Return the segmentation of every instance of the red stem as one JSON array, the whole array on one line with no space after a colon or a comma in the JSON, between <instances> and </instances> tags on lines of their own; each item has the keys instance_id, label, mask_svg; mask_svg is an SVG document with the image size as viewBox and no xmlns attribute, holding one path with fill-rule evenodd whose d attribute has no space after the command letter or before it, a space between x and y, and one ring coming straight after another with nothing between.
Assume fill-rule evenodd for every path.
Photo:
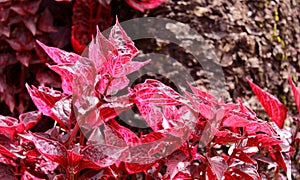
<instances>
[{"instance_id":1,"label":"red stem","mask_svg":"<svg viewBox=\"0 0 300 180\"><path fill-rule=\"evenodd\" d=\"M72 132L71 133L71 134L66 144L67 148L68 147L72 144L75 137L76 137L77 133L80 128L78 123L76 122L75 126Z\"/></svg>"}]
</instances>

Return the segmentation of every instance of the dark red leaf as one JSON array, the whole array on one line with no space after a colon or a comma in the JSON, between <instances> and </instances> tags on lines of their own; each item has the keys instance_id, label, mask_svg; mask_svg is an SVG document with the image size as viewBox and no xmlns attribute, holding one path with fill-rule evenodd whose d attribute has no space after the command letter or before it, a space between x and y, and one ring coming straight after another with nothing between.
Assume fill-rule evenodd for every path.
<instances>
[{"instance_id":1,"label":"dark red leaf","mask_svg":"<svg viewBox=\"0 0 300 180\"><path fill-rule=\"evenodd\" d=\"M153 9L157 7L161 4L165 2L167 0L141 0L143 1L137 0L126 0L126 1L129 5L135 9L140 11L143 12L147 9Z\"/></svg>"},{"instance_id":2,"label":"dark red leaf","mask_svg":"<svg viewBox=\"0 0 300 180\"><path fill-rule=\"evenodd\" d=\"M283 128L285 119L287 114L287 108L274 96L263 90L255 84L248 79L247 80L253 91L264 108L267 113L270 117L272 121L273 121L281 128Z\"/></svg>"},{"instance_id":3,"label":"dark red leaf","mask_svg":"<svg viewBox=\"0 0 300 180\"><path fill-rule=\"evenodd\" d=\"M37 17L28 15L24 17L23 16L22 20L24 24L30 32L34 35L36 35L37 30L36 25Z\"/></svg>"},{"instance_id":4,"label":"dark red leaf","mask_svg":"<svg viewBox=\"0 0 300 180\"><path fill-rule=\"evenodd\" d=\"M113 19L112 19L110 11L111 11L110 6L100 4L98 1L92 0L79 0L74 3L73 8L72 23L73 21L72 31L72 35L71 40L73 48L75 49L77 53L81 53L91 40L93 35L95 35L96 31L96 26L99 25L100 30L104 30L108 28L111 24Z\"/></svg>"},{"instance_id":5,"label":"dark red leaf","mask_svg":"<svg viewBox=\"0 0 300 180\"><path fill-rule=\"evenodd\" d=\"M53 17L51 13L47 7L41 14L39 18L38 25L39 30L43 31L44 32L50 33L52 32L56 32L57 30L53 25Z\"/></svg>"},{"instance_id":6,"label":"dark red leaf","mask_svg":"<svg viewBox=\"0 0 300 180\"><path fill-rule=\"evenodd\" d=\"M25 128L25 130L28 130L35 126L38 122L39 123L42 117L42 113L38 111L32 111L24 113L19 116L20 121L24 124Z\"/></svg>"},{"instance_id":7,"label":"dark red leaf","mask_svg":"<svg viewBox=\"0 0 300 180\"><path fill-rule=\"evenodd\" d=\"M16 177L14 171L12 167L4 164L0 164L0 179L7 180L14 180L18 177Z\"/></svg>"},{"instance_id":8,"label":"dark red leaf","mask_svg":"<svg viewBox=\"0 0 300 180\"><path fill-rule=\"evenodd\" d=\"M288 79L291 87L292 87L293 95L294 95L294 99L296 103L299 115L300 115L300 89L296 87L296 86L292 80L290 76Z\"/></svg>"},{"instance_id":9,"label":"dark red leaf","mask_svg":"<svg viewBox=\"0 0 300 180\"><path fill-rule=\"evenodd\" d=\"M10 8L17 13L22 16L26 15L27 13L34 14L36 13L39 8L39 6L41 2L41 0L36 0L32 1L28 1L22 2L17 3Z\"/></svg>"},{"instance_id":10,"label":"dark red leaf","mask_svg":"<svg viewBox=\"0 0 300 180\"><path fill-rule=\"evenodd\" d=\"M25 51L21 52L17 52L16 54L18 61L22 63L24 66L28 67L30 59L31 59L31 53L28 52L28 51Z\"/></svg>"}]
</instances>

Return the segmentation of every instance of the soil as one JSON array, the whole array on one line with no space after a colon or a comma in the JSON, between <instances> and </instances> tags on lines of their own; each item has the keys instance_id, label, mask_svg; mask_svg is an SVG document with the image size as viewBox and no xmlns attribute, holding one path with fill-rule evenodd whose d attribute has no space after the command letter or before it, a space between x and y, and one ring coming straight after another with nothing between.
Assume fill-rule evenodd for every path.
<instances>
[{"instance_id":1,"label":"soil","mask_svg":"<svg viewBox=\"0 0 300 180\"><path fill-rule=\"evenodd\" d=\"M267 91L275 96L289 108L289 114L294 116L298 114L289 84L287 79L290 75L295 82L299 82L300 78L300 4L298 0L277 1L261 0L257 1L245 0L236 1L228 0L216 0L212 1L204 0L183 1L177 0L169 0L158 8L148 11L144 14L133 10L122 0L112 1L113 14L116 14L121 22L135 18L146 17L167 18L187 25L201 36L201 41L205 42L205 46L201 46L198 50L202 52L211 49L216 56L213 63L217 64L223 71L225 79L225 94L227 101L231 101L236 102L240 97L245 104L254 109L258 116L263 119L269 119L251 90L246 80L247 76L255 83ZM173 85L178 85L171 79L183 72L181 68L192 76L195 85L206 90L212 89L214 84L222 83L220 79L216 79L213 83L210 78L210 74L198 63L194 56L196 52L190 53L180 44L170 43L161 39L154 38L135 41L136 45L146 56L150 53L163 54L171 57L181 64L172 76L169 72L156 70L161 73L153 74L156 78ZM299 163L300 157L299 153L293 161L294 171L293 175L296 179L300 178L299 174L300 170ZM167 33L174 33L177 38L176 32L182 31L182 27L174 25L173 30ZM295 129L293 122L287 120L286 125ZM202 55L204 62L213 61ZM184 39L194 39L193 35ZM142 29L142 31L151 31L151 29ZM162 66L158 62L158 66Z\"/></svg>"}]
</instances>

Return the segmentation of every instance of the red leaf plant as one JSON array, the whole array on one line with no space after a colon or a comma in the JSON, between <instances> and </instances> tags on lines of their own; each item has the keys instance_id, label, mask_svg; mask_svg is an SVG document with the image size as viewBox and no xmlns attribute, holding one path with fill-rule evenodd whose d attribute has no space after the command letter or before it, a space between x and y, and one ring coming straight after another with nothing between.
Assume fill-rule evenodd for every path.
<instances>
[{"instance_id":1,"label":"red leaf plant","mask_svg":"<svg viewBox=\"0 0 300 180\"><path fill-rule=\"evenodd\" d=\"M288 179L292 179L291 170L291 158L293 154L293 149L297 144L297 136L288 132L283 124L286 114L286 109L275 97L268 94L249 80L250 85L270 116L271 122L259 119L253 111L244 105L240 99L237 104L227 103L193 86L183 95L157 80L148 79L143 83L128 87L130 81L126 75L138 70L151 61L138 62L133 60L138 51L133 42L126 34L118 22L113 27L108 38L104 37L99 30L89 46L87 58L82 56L38 43L56 64L46 64L62 78L62 92L49 87L41 86L37 88L26 84L27 89L38 110L21 114L19 119L4 116L0 116L0 178L5 179L101 179L130 179L139 174L147 179L271 179L285 175ZM151 129L147 133L141 129L138 131L130 126L126 126L118 118L121 112L137 109L144 122ZM46 115L55 122L53 127L44 132L36 132L34 127L43 121ZM291 86L298 106L299 91L290 79Z\"/></svg>"}]
</instances>

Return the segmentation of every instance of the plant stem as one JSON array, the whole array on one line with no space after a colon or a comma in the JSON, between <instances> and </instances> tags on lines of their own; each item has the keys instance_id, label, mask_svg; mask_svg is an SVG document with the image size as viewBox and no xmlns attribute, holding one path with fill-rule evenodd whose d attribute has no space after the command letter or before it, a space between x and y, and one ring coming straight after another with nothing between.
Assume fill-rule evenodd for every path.
<instances>
[{"instance_id":1,"label":"plant stem","mask_svg":"<svg viewBox=\"0 0 300 180\"><path fill-rule=\"evenodd\" d=\"M105 89L103 95L106 96L109 86L110 86L113 79L111 75L109 75L109 80Z\"/></svg>"},{"instance_id":2,"label":"plant stem","mask_svg":"<svg viewBox=\"0 0 300 180\"><path fill-rule=\"evenodd\" d=\"M191 152L191 151L188 140L186 140L188 150L190 158L191 160L193 156Z\"/></svg>"},{"instance_id":3,"label":"plant stem","mask_svg":"<svg viewBox=\"0 0 300 180\"><path fill-rule=\"evenodd\" d=\"M72 143L77 134L78 131L80 127L79 126L78 122L76 122L75 126L72 132L71 133L71 134L66 144L67 147L69 147Z\"/></svg>"}]
</instances>

